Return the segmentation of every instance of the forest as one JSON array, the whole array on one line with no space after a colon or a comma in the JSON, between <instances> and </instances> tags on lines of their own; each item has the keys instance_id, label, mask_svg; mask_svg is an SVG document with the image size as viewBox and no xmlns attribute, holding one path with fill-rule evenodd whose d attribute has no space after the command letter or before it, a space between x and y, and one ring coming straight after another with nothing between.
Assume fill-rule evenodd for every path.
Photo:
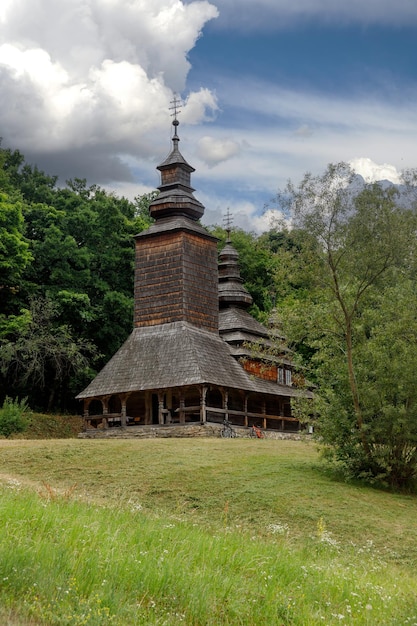
<instances>
[{"instance_id":1,"label":"forest","mask_svg":"<svg viewBox=\"0 0 417 626\"><path fill-rule=\"evenodd\" d=\"M301 420L312 423L328 457L345 475L402 488L414 482L417 474L417 242L417 172L405 172L402 186L360 182L346 163L329 165L322 175L306 174L298 186L290 182L270 200L278 216L268 232L258 235L233 228L231 241L238 251L242 277L254 300L251 312L263 322L281 327L293 352L293 359L315 390L314 402L296 402L293 409ZM24 154L0 146L0 405L7 399L25 400L33 410L79 412L74 397L106 363L132 331L133 310L134 236L152 223L147 209L156 192L135 198L133 202L78 179L68 180L63 188L54 177L25 162ZM227 234L219 225L209 228L223 246Z\"/></svg>"}]
</instances>

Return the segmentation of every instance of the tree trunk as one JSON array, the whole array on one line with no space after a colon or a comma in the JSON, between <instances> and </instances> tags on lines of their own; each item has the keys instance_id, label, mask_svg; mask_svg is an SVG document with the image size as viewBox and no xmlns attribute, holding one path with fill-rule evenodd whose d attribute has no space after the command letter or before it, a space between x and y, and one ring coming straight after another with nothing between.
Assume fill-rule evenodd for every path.
<instances>
[{"instance_id":1,"label":"tree trunk","mask_svg":"<svg viewBox=\"0 0 417 626\"><path fill-rule=\"evenodd\" d=\"M359 396L354 369L353 358L353 349L352 332L351 319L346 316L346 332L345 336L346 342L346 349L349 383L353 402L354 410L356 417L356 421L360 434L361 442L364 450L368 458L372 455L364 428L362 411L359 399Z\"/></svg>"}]
</instances>

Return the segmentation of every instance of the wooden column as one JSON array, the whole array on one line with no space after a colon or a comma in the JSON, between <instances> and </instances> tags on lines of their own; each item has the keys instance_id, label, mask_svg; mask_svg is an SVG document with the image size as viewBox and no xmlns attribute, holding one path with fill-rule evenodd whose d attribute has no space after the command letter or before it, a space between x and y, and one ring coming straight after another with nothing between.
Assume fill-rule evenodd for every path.
<instances>
[{"instance_id":1,"label":"wooden column","mask_svg":"<svg viewBox=\"0 0 417 626\"><path fill-rule=\"evenodd\" d=\"M266 429L266 403L267 402L263 401L262 406L262 414L264 415L263 420L263 429Z\"/></svg>"},{"instance_id":2,"label":"wooden column","mask_svg":"<svg viewBox=\"0 0 417 626\"><path fill-rule=\"evenodd\" d=\"M158 421L160 425L164 425L164 412L163 414L164 406L164 393L160 392L158 394Z\"/></svg>"},{"instance_id":3,"label":"wooden column","mask_svg":"<svg viewBox=\"0 0 417 626\"><path fill-rule=\"evenodd\" d=\"M170 424L172 421L172 391L171 389L166 392L166 408L164 414L166 418L165 421L166 424Z\"/></svg>"},{"instance_id":4,"label":"wooden column","mask_svg":"<svg viewBox=\"0 0 417 626\"><path fill-rule=\"evenodd\" d=\"M101 400L102 404L103 412L103 424L105 429L107 429L109 427L108 418L108 397L109 396L105 397Z\"/></svg>"},{"instance_id":5,"label":"wooden column","mask_svg":"<svg viewBox=\"0 0 417 626\"><path fill-rule=\"evenodd\" d=\"M200 422L202 423L206 423L207 419L206 412L206 396L208 388L204 385L202 385L200 391Z\"/></svg>"},{"instance_id":6,"label":"wooden column","mask_svg":"<svg viewBox=\"0 0 417 626\"><path fill-rule=\"evenodd\" d=\"M180 402L179 411L179 420L180 424L184 424L185 422L185 400L183 391L179 391L179 404Z\"/></svg>"},{"instance_id":7,"label":"wooden column","mask_svg":"<svg viewBox=\"0 0 417 626\"><path fill-rule=\"evenodd\" d=\"M127 396L123 395L125 396L121 396L121 427L125 428L127 426L126 415L126 408Z\"/></svg>"},{"instance_id":8,"label":"wooden column","mask_svg":"<svg viewBox=\"0 0 417 626\"><path fill-rule=\"evenodd\" d=\"M83 410L84 426L85 431L91 424L89 417L89 411L90 399L84 399L83 402Z\"/></svg>"},{"instance_id":9,"label":"wooden column","mask_svg":"<svg viewBox=\"0 0 417 626\"><path fill-rule=\"evenodd\" d=\"M228 392L226 389L224 392L224 419L227 420L229 419L228 408Z\"/></svg>"},{"instance_id":10,"label":"wooden column","mask_svg":"<svg viewBox=\"0 0 417 626\"><path fill-rule=\"evenodd\" d=\"M152 423L152 396L151 392L147 391L145 393L145 414L144 421L145 425L148 425Z\"/></svg>"},{"instance_id":11,"label":"wooden column","mask_svg":"<svg viewBox=\"0 0 417 626\"><path fill-rule=\"evenodd\" d=\"M247 413L248 403L248 394L245 394L244 401L244 411L245 415L244 416L244 423L245 427L248 427L248 417Z\"/></svg>"}]
</instances>

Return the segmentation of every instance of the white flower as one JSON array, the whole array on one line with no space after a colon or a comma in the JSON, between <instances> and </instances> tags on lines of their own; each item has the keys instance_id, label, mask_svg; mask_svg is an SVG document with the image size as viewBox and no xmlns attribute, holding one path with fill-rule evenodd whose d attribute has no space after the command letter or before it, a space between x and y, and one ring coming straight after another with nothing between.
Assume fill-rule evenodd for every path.
<instances>
[{"instance_id":1,"label":"white flower","mask_svg":"<svg viewBox=\"0 0 417 626\"><path fill-rule=\"evenodd\" d=\"M286 524L277 523L275 524L268 524L267 529L270 533L275 534L283 534L288 532L290 527Z\"/></svg>"}]
</instances>

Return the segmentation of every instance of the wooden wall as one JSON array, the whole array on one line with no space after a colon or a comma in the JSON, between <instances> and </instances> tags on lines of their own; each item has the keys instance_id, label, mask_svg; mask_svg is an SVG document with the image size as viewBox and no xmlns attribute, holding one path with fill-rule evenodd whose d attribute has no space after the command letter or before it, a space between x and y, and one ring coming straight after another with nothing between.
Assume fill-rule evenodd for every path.
<instances>
[{"instance_id":1,"label":"wooden wall","mask_svg":"<svg viewBox=\"0 0 417 626\"><path fill-rule=\"evenodd\" d=\"M186 231L173 231L161 233L156 237L148 237L136 240L135 289L135 304L134 323L135 327L150 326L178 321L186 321L200 327L214 332L218 332L218 275L216 242L199 234Z\"/></svg>"}]
</instances>

